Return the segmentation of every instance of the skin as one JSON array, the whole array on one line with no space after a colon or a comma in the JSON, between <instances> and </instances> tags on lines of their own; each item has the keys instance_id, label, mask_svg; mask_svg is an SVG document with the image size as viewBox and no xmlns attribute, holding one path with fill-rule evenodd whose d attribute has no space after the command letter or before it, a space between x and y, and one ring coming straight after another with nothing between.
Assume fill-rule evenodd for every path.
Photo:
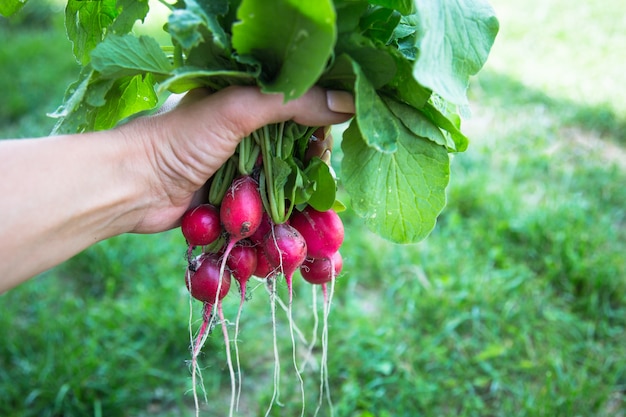
<instances>
[{"instance_id":1,"label":"skin","mask_svg":"<svg viewBox=\"0 0 626 417\"><path fill-rule=\"evenodd\" d=\"M168 103L160 114L136 119L124 125L107 131L39 138L0 141L0 287L0 293L10 289L102 240L125 233L158 233L178 226L182 215L190 207L198 204L206 194L204 185L219 167L233 154L240 139L266 124L292 120L305 125L322 126L344 122L352 116L354 109L352 97L344 92L330 92L317 88L312 89L300 98L284 104L281 96L263 94L255 87L231 87L210 95L204 91L193 91L176 104Z\"/></svg>"}]
</instances>

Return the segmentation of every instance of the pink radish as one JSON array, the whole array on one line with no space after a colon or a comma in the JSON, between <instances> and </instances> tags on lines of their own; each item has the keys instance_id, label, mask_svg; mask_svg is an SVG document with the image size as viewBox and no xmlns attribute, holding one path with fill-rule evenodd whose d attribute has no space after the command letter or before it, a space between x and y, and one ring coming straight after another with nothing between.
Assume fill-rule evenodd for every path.
<instances>
[{"instance_id":1,"label":"pink radish","mask_svg":"<svg viewBox=\"0 0 626 417\"><path fill-rule=\"evenodd\" d=\"M263 210L263 206L257 182L251 176L243 176L235 179L227 191L222 201L220 208L220 217L223 225L228 235L228 242L223 254L223 261L221 267L221 271L223 271L230 254L236 243L252 235L258 228L262 220Z\"/></svg>"},{"instance_id":2,"label":"pink radish","mask_svg":"<svg viewBox=\"0 0 626 417\"><path fill-rule=\"evenodd\" d=\"M307 254L307 244L300 232L289 224L278 224L266 235L263 247L271 266L281 271L285 276L288 288L290 304L292 299L292 278L294 273L300 266L305 259Z\"/></svg>"},{"instance_id":3,"label":"pink radish","mask_svg":"<svg viewBox=\"0 0 626 417\"><path fill-rule=\"evenodd\" d=\"M222 200L220 207L220 218L223 226L228 235L228 241L224 251L220 269L220 276L225 273L226 263L237 242L250 237L258 228L262 221L263 205L257 182L251 176L245 175L233 180ZM236 387L230 354L230 346L228 343L227 348L229 370L231 370L231 415L235 403ZM237 366L239 363L237 343L235 343ZM243 285L242 290L242 305L245 295ZM225 341L228 333L224 329ZM247 275L246 282L251 275ZM254 272L255 266L250 273Z\"/></svg>"},{"instance_id":4,"label":"pink radish","mask_svg":"<svg viewBox=\"0 0 626 417\"><path fill-rule=\"evenodd\" d=\"M215 257L209 254L201 254L198 259L198 263L195 271L191 271L187 283L187 287L193 297L198 300L211 305L215 304L224 298L228 292L231 284L231 276L229 272L220 278L218 261Z\"/></svg>"},{"instance_id":5,"label":"pink radish","mask_svg":"<svg viewBox=\"0 0 626 417\"><path fill-rule=\"evenodd\" d=\"M300 266L306 257L307 249L306 242L300 233L293 227L285 223L275 225L265 237L263 245L264 250L270 264L278 271L283 272L287 284L289 301L288 304L288 313L290 333L292 344L292 357L294 368L300 382L300 388L302 396L302 416L304 415L305 401L304 382L297 365L296 350L292 309L293 293L292 279L294 273ZM277 389L279 376L275 318L276 282L276 278L269 281L271 288L272 317L274 333L275 371L275 389Z\"/></svg>"},{"instance_id":6,"label":"pink radish","mask_svg":"<svg viewBox=\"0 0 626 417\"><path fill-rule=\"evenodd\" d=\"M330 258L307 258L300 267L300 271L303 278L308 282L315 285L320 285L328 283L340 273L343 265L343 260L339 250Z\"/></svg>"},{"instance_id":7,"label":"pink radish","mask_svg":"<svg viewBox=\"0 0 626 417\"><path fill-rule=\"evenodd\" d=\"M340 217L335 211L331 210L320 212L308 206L302 211L298 212L294 212L290 218L290 224L300 232L306 241L307 247L307 257L314 258L331 258L335 252L339 250L344 238L344 228Z\"/></svg>"},{"instance_id":8,"label":"pink radish","mask_svg":"<svg viewBox=\"0 0 626 417\"><path fill-rule=\"evenodd\" d=\"M223 199L220 208L220 218L225 229L229 236L229 244L251 236L254 233L261 223L263 211L263 206L257 183L251 176L242 176L234 180ZM227 254L231 251L227 250Z\"/></svg>"},{"instance_id":9,"label":"pink radish","mask_svg":"<svg viewBox=\"0 0 626 417\"><path fill-rule=\"evenodd\" d=\"M274 268L270 263L264 250L263 246L256 246L255 249L257 253L257 266L253 275L259 278L265 279L271 276L274 270Z\"/></svg>"},{"instance_id":10,"label":"pink radish","mask_svg":"<svg viewBox=\"0 0 626 417\"><path fill-rule=\"evenodd\" d=\"M214 206L210 204L202 204L186 211L181 220L181 231L188 244L194 246L203 246L211 244L218 239L222 231L220 221L220 217L218 209Z\"/></svg>"},{"instance_id":11,"label":"pink radish","mask_svg":"<svg viewBox=\"0 0 626 417\"><path fill-rule=\"evenodd\" d=\"M192 297L203 302L203 318L202 325L194 342L192 339L192 375L194 391L194 397L196 404L196 409L198 409L197 397L195 393L196 386L195 379L197 368L197 359L203 345L211 330L214 315L213 310L215 306L221 311L221 301L227 294L230 288L231 282L231 277L229 272L221 273L218 260L215 256L208 254L202 254L197 258L193 264L194 268L187 270L186 285ZM227 348L230 345L226 339L226 341Z\"/></svg>"},{"instance_id":12,"label":"pink radish","mask_svg":"<svg viewBox=\"0 0 626 417\"><path fill-rule=\"evenodd\" d=\"M271 218L267 212L263 210L261 222L259 226L253 234L248 237L253 243L258 244L262 243L265 236L270 230L272 226L272 222Z\"/></svg>"},{"instance_id":13,"label":"pink radish","mask_svg":"<svg viewBox=\"0 0 626 417\"><path fill-rule=\"evenodd\" d=\"M243 239L232 248L231 252L226 261L227 265L233 276L239 284L241 298L235 322L235 329L234 344L237 369L237 374L239 377L239 386L236 403L238 407L241 390L241 371L238 346L239 325L244 303L246 299L246 289L248 280L253 274L257 267L257 250L248 239Z\"/></svg>"},{"instance_id":14,"label":"pink radish","mask_svg":"<svg viewBox=\"0 0 626 417\"><path fill-rule=\"evenodd\" d=\"M242 301L245 299L245 293L247 282L254 273L257 267L257 253L255 247L248 241L245 239L240 241L232 248L231 252L226 260L226 263L230 271L232 276L236 279L240 286Z\"/></svg>"}]
</instances>

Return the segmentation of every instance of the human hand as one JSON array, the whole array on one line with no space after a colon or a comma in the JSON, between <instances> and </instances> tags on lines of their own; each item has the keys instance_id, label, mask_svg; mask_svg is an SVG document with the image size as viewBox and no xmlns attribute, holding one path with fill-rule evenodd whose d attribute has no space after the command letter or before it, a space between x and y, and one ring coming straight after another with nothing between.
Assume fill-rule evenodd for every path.
<instances>
[{"instance_id":1,"label":"human hand","mask_svg":"<svg viewBox=\"0 0 626 417\"><path fill-rule=\"evenodd\" d=\"M171 103L167 103L165 111L151 117L138 119L119 128L129 142L141 147L143 159L135 163L145 184L142 188L147 191L140 219L132 231L139 233L152 233L170 229L177 226L182 215L186 209L203 201L206 195L205 183L234 152L240 140L255 130L267 124L290 120L308 126L324 126L340 123L349 119L355 111L351 94L335 91L327 92L317 86L298 99L283 104L282 96L262 94L256 87L230 87L213 94L203 90L195 90L189 93L172 108Z\"/></svg>"}]
</instances>

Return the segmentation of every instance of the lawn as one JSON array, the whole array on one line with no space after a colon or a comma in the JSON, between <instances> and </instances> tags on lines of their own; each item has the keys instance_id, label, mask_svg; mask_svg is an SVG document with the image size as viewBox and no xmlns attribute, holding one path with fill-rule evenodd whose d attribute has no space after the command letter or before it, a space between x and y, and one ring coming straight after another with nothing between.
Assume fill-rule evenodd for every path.
<instances>
[{"instance_id":1,"label":"lawn","mask_svg":"<svg viewBox=\"0 0 626 417\"><path fill-rule=\"evenodd\" d=\"M624 14L617 0L572 6L563 0L531 1L492 0L502 27L488 64L470 85L471 115L463 124L472 141L467 152L454 156L447 206L431 236L422 243L400 247L368 233L361 220L348 210L342 214L346 229L343 273L335 287L330 320L328 369L335 417L440 416L581 416L626 416L626 141L626 95L621 50L626 41ZM190 416L193 406L188 358L190 306L184 285L184 240L178 230L156 235L123 235L95 245L69 261L0 296L0 416ZM46 135L55 122L45 116L60 103L65 88L77 71L57 17L47 26L38 21L34 26L0 24L0 58L0 138ZM263 416L273 393L274 358L270 309L265 288L255 284L243 313L239 348L244 379L239 416ZM200 361L208 400L204 415L224 415L229 403L230 383L220 331L210 337ZM300 415L299 383L293 368L287 318L281 309L277 310L282 404L272 409L271 416ZM295 290L295 321L310 341L313 327L312 289L297 279ZM315 361L305 371L307 415L313 415L318 398L319 370ZM226 298L225 315L234 321L239 297ZM194 303L192 326L197 329L200 306ZM319 415L331 415L326 402ZM332 160L339 171L340 152Z\"/></svg>"}]
</instances>

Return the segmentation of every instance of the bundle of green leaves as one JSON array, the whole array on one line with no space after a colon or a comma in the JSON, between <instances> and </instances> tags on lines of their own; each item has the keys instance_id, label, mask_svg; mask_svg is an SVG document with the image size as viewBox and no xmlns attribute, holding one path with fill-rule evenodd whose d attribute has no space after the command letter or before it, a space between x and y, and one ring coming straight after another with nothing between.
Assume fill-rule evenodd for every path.
<instances>
[{"instance_id":1,"label":"bundle of green leaves","mask_svg":"<svg viewBox=\"0 0 626 417\"><path fill-rule=\"evenodd\" d=\"M156 107L162 92L184 92L201 86L216 90L232 85L258 85L264 93L283 93L285 101L297 98L314 85L348 91L355 96L356 114L343 136L342 183L350 197L350 204L372 230L393 242L416 242L428 236L446 202L445 192L449 179L449 153L465 151L469 141L460 129L460 115L468 104L466 92L470 77L479 71L486 60L498 30L498 22L487 0L187 0L178 0L174 5L161 0L171 11L163 26L171 38L171 45L161 45L154 37L133 35L133 25L146 17L150 7L148 0L67 1L66 26L76 59L84 66L79 79L69 87L65 100L53 116L59 118L54 132L76 132L109 128L132 116ZM301 150L314 129L283 124L258 131L254 143L265 143L272 172L266 173L267 190L297 205L311 202L320 209L336 207L335 188L321 185L333 182L332 173L318 163L313 168L301 160ZM273 215L275 221L285 220L290 209L280 206Z\"/></svg>"}]
</instances>

